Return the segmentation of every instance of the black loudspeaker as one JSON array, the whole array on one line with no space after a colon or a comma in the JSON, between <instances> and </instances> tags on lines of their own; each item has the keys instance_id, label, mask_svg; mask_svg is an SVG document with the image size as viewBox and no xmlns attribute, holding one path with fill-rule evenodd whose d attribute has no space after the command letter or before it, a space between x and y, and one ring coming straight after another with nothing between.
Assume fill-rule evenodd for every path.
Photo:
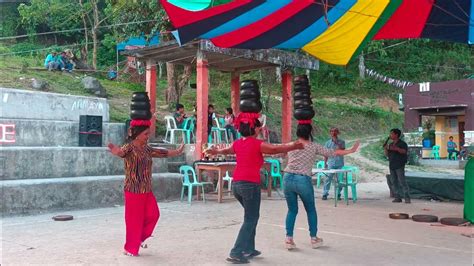
<instances>
[{"instance_id":1,"label":"black loudspeaker","mask_svg":"<svg viewBox=\"0 0 474 266\"><path fill-rule=\"evenodd\" d=\"M102 116L81 115L79 122L79 146L96 147L102 147Z\"/></svg>"}]
</instances>

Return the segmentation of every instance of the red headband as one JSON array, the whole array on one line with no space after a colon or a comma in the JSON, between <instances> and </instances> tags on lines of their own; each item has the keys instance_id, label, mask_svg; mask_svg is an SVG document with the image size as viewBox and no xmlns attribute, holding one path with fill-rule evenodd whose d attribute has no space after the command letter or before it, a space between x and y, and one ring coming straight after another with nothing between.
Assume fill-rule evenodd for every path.
<instances>
[{"instance_id":1,"label":"red headband","mask_svg":"<svg viewBox=\"0 0 474 266\"><path fill-rule=\"evenodd\" d=\"M297 123L302 125L305 124L311 124L312 122L312 120L298 120Z\"/></svg>"},{"instance_id":2,"label":"red headband","mask_svg":"<svg viewBox=\"0 0 474 266\"><path fill-rule=\"evenodd\" d=\"M138 120L132 119L130 123L130 127L145 126L149 126L147 127L151 126L151 121L149 120Z\"/></svg>"},{"instance_id":3,"label":"red headband","mask_svg":"<svg viewBox=\"0 0 474 266\"><path fill-rule=\"evenodd\" d=\"M253 129L255 126L255 120L259 118L259 114L257 113L251 113L241 112L234 121L234 126L238 131L241 122L242 123L248 123Z\"/></svg>"}]
</instances>

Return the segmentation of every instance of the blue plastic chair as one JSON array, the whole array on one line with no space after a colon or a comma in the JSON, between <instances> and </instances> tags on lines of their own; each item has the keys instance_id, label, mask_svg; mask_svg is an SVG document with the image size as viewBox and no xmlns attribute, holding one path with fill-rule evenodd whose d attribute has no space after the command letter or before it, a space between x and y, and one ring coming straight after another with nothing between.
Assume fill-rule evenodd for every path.
<instances>
[{"instance_id":1,"label":"blue plastic chair","mask_svg":"<svg viewBox=\"0 0 474 266\"><path fill-rule=\"evenodd\" d=\"M359 168L355 166L343 166L342 170L343 169L347 169L351 171L347 173L347 186L343 179L343 176L341 175L338 176L338 181L337 185L339 189L339 187L343 187L344 193L344 199L347 205L348 203L348 187L351 187L351 191L352 197L354 204L357 200L357 194L356 187L358 182Z\"/></svg>"},{"instance_id":2,"label":"blue plastic chair","mask_svg":"<svg viewBox=\"0 0 474 266\"><path fill-rule=\"evenodd\" d=\"M205 198L204 185L211 184L213 183L211 182L198 182L194 168L188 165L182 165L179 169L180 172L183 176L182 182L181 199L180 199L182 202L184 195L184 190L186 186L188 189L188 200L189 204L191 204L192 198L192 193L193 187L201 187L202 191L203 202L205 202Z\"/></svg>"},{"instance_id":3,"label":"blue plastic chair","mask_svg":"<svg viewBox=\"0 0 474 266\"><path fill-rule=\"evenodd\" d=\"M440 146L438 145L434 145L432 148L431 155L430 153L430 158L432 158L438 160L440 159L439 150L440 150Z\"/></svg>"},{"instance_id":4,"label":"blue plastic chair","mask_svg":"<svg viewBox=\"0 0 474 266\"><path fill-rule=\"evenodd\" d=\"M281 189L283 189L283 178L281 174L280 167L280 161L276 159L266 159L265 161L269 163L270 163L270 174L273 180L273 187L277 188L276 187L277 183L277 179L279 181ZM266 177L265 184L268 185L268 173L266 173L267 179Z\"/></svg>"},{"instance_id":5,"label":"blue plastic chair","mask_svg":"<svg viewBox=\"0 0 474 266\"><path fill-rule=\"evenodd\" d=\"M191 144L192 136L194 135L194 131L195 121L196 121L194 117L187 117L183 122L183 130L185 134L185 138L184 142L187 144Z\"/></svg>"},{"instance_id":6,"label":"blue plastic chair","mask_svg":"<svg viewBox=\"0 0 474 266\"><path fill-rule=\"evenodd\" d=\"M317 173L316 178L317 176L317 188L319 188L321 184L321 178L325 175L322 173ZM324 169L325 165L325 162L323 161L318 161L315 166L318 169Z\"/></svg>"}]
</instances>

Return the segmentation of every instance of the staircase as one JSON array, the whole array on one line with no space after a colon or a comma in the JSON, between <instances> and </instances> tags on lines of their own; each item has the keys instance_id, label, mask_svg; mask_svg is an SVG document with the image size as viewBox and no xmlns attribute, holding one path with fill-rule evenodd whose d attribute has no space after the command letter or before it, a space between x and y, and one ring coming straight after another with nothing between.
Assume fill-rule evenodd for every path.
<instances>
[{"instance_id":1,"label":"staircase","mask_svg":"<svg viewBox=\"0 0 474 266\"><path fill-rule=\"evenodd\" d=\"M123 160L110 154L105 146L109 141L120 145L124 140L125 124L108 122L108 105L105 99L62 95L0 88L0 98L2 102L2 111L0 115L0 125L15 125L14 142L2 142L0 149L0 205L3 215L21 215L66 210L96 208L123 205L123 181L124 177ZM184 156L174 158L159 158L153 159L153 190L158 200L179 198L181 185L181 177L176 169L185 161ZM79 147L78 126L79 114L94 115L103 115L103 147ZM93 107L103 106L100 108L89 108L87 102L93 102ZM167 148L175 148L172 146L166 145Z\"/></svg>"}]
</instances>

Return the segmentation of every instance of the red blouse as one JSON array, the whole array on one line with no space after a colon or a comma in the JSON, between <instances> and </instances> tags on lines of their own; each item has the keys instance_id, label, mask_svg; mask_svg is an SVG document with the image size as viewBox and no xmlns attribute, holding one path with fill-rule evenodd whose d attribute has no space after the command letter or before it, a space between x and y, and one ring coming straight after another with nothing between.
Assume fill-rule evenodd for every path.
<instances>
[{"instance_id":1,"label":"red blouse","mask_svg":"<svg viewBox=\"0 0 474 266\"><path fill-rule=\"evenodd\" d=\"M236 155L237 164L233 174L233 181L246 181L260 184L260 170L264 162L263 156L261 150L261 145L263 141L252 137L246 137L237 140L233 144L233 149Z\"/></svg>"}]
</instances>

